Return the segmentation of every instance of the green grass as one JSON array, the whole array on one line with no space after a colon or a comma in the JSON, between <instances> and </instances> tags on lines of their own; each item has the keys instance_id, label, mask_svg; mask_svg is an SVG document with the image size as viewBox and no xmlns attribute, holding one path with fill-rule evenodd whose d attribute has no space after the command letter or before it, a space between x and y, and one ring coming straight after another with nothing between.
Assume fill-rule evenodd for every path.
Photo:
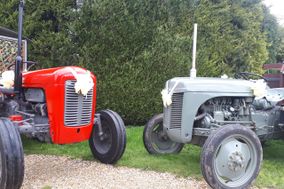
<instances>
[{"instance_id":1,"label":"green grass","mask_svg":"<svg viewBox=\"0 0 284 189\"><path fill-rule=\"evenodd\" d=\"M52 189L52 187L50 186L46 186L42 187L42 189Z\"/></svg>"},{"instance_id":2,"label":"green grass","mask_svg":"<svg viewBox=\"0 0 284 189\"><path fill-rule=\"evenodd\" d=\"M261 171L257 179L257 183L256 184L260 186L265 186L271 188L284 189L284 141L280 140L274 140L268 142L264 145L263 152L264 155L262 167Z\"/></svg>"},{"instance_id":3,"label":"green grass","mask_svg":"<svg viewBox=\"0 0 284 189\"><path fill-rule=\"evenodd\" d=\"M126 150L122 158L117 165L138 168L146 170L152 170L162 172L169 172L184 177L189 176L200 180L202 177L200 169L200 154L201 148L193 145L186 145L180 154L174 155L176 154L153 156L148 154L143 145L142 137L143 127L127 127L127 143ZM264 148L264 158L261 171L255 183L256 186L281 189L284 188L284 141L275 141L268 141ZM59 145L47 144L23 138L24 150L26 154L47 154L64 156L68 156L72 158L81 158L87 160L93 160L89 147L87 142L67 145Z\"/></svg>"}]
</instances>

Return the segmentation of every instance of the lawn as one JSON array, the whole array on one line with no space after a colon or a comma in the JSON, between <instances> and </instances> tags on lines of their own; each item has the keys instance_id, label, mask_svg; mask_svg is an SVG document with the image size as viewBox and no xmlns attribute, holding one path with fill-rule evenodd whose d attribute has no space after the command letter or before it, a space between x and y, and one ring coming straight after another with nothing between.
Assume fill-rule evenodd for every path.
<instances>
[{"instance_id":1,"label":"lawn","mask_svg":"<svg viewBox=\"0 0 284 189\"><path fill-rule=\"evenodd\" d=\"M200 152L201 148L193 145L186 145L180 154L175 155L171 154L169 155L153 156L148 154L144 148L142 138L143 127L127 127L127 143L126 150L122 158L118 163L117 166L122 166L133 167L148 170L153 170L163 172L169 172L184 177L189 176L198 179L202 179L199 162L200 158ZM284 141L269 141L264 148L264 158L261 171L255 183L256 186L262 187L275 188L279 189L284 187ZM48 154L69 156L73 158L81 158L87 160L93 160L89 147L87 142L68 145L57 145L47 144L23 138L24 148L25 154Z\"/></svg>"}]
</instances>

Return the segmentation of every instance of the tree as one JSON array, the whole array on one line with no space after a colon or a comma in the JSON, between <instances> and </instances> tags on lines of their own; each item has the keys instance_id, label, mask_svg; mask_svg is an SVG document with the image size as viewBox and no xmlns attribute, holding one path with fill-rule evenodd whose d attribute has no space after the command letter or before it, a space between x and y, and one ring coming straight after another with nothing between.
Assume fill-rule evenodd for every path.
<instances>
[{"instance_id":1,"label":"tree","mask_svg":"<svg viewBox=\"0 0 284 189\"><path fill-rule=\"evenodd\" d=\"M31 39L29 58L40 62L41 67L46 67L68 65L72 64L76 59L76 50L70 39L72 32L70 29L76 15L76 1L64 0L59 1L51 0L46 1L44 0L27 0L25 4L24 27L24 35L30 39ZM17 31L17 20L18 0L11 0L11 1L0 2L0 9L3 10L0 14L0 23L7 27Z\"/></svg>"},{"instance_id":2,"label":"tree","mask_svg":"<svg viewBox=\"0 0 284 189\"><path fill-rule=\"evenodd\" d=\"M264 19L263 18L262 29L264 33L265 33L267 37L267 41L269 57L266 63L275 63L278 61L277 58L277 54L281 44L280 27L275 16L271 14L269 8L263 5Z\"/></svg>"},{"instance_id":3,"label":"tree","mask_svg":"<svg viewBox=\"0 0 284 189\"><path fill-rule=\"evenodd\" d=\"M154 114L162 111L160 91L168 79L179 76L188 76L190 68L193 24L198 22L197 76L219 76L224 73L233 75L237 71L251 71L261 73L262 64L266 62L268 55L268 36L263 27L264 12L260 0L164 0L85 0L83 6L76 7L76 1L65 0L61 1L53 0L28 0L26 6L24 34L32 40L32 46L30 50L31 59L41 62L42 67L73 65L78 65L89 69L97 75L97 109L111 108L119 112L127 123L136 124L141 124ZM11 28L16 28L17 6L17 0L12 0L8 2L0 2L0 22ZM284 51L279 50L279 55Z\"/></svg>"},{"instance_id":4,"label":"tree","mask_svg":"<svg viewBox=\"0 0 284 189\"><path fill-rule=\"evenodd\" d=\"M284 63L284 28L280 26L279 29L279 36L280 38L279 45L277 46L276 53L277 51L276 56L276 61L279 62L280 62Z\"/></svg>"},{"instance_id":5,"label":"tree","mask_svg":"<svg viewBox=\"0 0 284 189\"><path fill-rule=\"evenodd\" d=\"M224 72L228 74L243 71L261 72L262 64L267 60L266 37L262 31L261 33L262 13L261 5L259 1L235 1L231 0L219 1L201 0L195 14L200 29L199 36L199 49L202 49L202 53L198 54L199 58L198 62L204 66L200 66L204 73L209 73L210 76L214 75L216 76ZM208 68L213 68L208 70L207 65L212 65Z\"/></svg>"}]
</instances>

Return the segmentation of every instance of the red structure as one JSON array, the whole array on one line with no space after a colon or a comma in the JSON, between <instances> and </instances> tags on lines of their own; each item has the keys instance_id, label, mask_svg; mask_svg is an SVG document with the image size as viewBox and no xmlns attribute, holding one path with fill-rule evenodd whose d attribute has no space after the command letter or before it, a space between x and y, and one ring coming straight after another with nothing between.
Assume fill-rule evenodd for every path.
<instances>
[{"instance_id":1,"label":"red structure","mask_svg":"<svg viewBox=\"0 0 284 189\"><path fill-rule=\"evenodd\" d=\"M277 88L284 87L284 64L282 63L277 63L273 64L264 64L263 69L266 70L264 77L267 79L269 87L273 88Z\"/></svg>"}]
</instances>

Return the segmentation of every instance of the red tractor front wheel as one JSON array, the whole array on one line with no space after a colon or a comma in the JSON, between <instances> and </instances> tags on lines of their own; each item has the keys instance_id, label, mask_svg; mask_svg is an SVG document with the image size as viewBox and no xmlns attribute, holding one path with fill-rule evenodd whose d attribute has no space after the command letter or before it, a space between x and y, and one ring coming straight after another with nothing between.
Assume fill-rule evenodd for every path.
<instances>
[{"instance_id":1,"label":"red tractor front wheel","mask_svg":"<svg viewBox=\"0 0 284 189\"><path fill-rule=\"evenodd\" d=\"M117 162L121 157L124 152L126 144L126 135L125 126L123 121L119 115L115 112L110 110L104 110L97 113L96 119L100 119L95 121L91 136L89 140L89 144L94 157L103 163L109 164L113 164Z\"/></svg>"},{"instance_id":2,"label":"red tractor front wheel","mask_svg":"<svg viewBox=\"0 0 284 189\"><path fill-rule=\"evenodd\" d=\"M5 118L0 118L0 189L19 189L22 184L24 176L24 157L23 148L21 140L19 133L17 129L9 119Z\"/></svg>"}]
</instances>

